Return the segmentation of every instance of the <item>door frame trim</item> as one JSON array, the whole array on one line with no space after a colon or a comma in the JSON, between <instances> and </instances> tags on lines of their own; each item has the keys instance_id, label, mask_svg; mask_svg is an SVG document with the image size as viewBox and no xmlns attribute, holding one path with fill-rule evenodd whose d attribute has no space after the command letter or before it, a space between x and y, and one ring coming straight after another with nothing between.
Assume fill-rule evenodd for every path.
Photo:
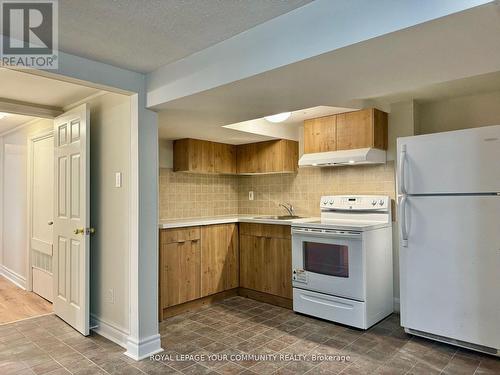
<instances>
[{"instance_id":1,"label":"door frame trim","mask_svg":"<svg viewBox=\"0 0 500 375\"><path fill-rule=\"evenodd\" d=\"M27 245L26 243L27 248L26 281L26 291L33 291L33 280L31 266L32 261L31 250L32 219L32 209L33 201L32 203L33 164L32 160L33 154L33 146L36 141L54 137L54 132L52 128L51 130L45 130L36 133L30 136L27 141L27 187Z\"/></svg>"}]
</instances>

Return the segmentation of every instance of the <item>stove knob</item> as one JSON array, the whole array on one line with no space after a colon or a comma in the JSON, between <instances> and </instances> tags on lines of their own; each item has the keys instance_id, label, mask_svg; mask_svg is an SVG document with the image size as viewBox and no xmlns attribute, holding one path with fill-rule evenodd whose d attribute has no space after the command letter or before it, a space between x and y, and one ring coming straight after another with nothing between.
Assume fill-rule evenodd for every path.
<instances>
[{"instance_id":1,"label":"stove knob","mask_svg":"<svg viewBox=\"0 0 500 375\"><path fill-rule=\"evenodd\" d=\"M380 206L383 206L384 204L384 200L380 200L379 203Z\"/></svg>"},{"instance_id":2,"label":"stove knob","mask_svg":"<svg viewBox=\"0 0 500 375\"><path fill-rule=\"evenodd\" d=\"M377 200L373 200L372 203L373 206L375 206L377 202L375 201Z\"/></svg>"},{"instance_id":3,"label":"stove knob","mask_svg":"<svg viewBox=\"0 0 500 375\"><path fill-rule=\"evenodd\" d=\"M330 203L328 204L333 205L334 203L334 201L332 200L328 202Z\"/></svg>"}]
</instances>

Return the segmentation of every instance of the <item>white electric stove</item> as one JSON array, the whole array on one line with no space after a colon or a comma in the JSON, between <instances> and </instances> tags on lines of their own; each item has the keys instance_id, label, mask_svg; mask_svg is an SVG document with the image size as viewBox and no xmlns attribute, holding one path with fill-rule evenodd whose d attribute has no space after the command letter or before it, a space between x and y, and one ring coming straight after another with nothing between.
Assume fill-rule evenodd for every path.
<instances>
[{"instance_id":1,"label":"white electric stove","mask_svg":"<svg viewBox=\"0 0 500 375\"><path fill-rule=\"evenodd\" d=\"M320 220L293 224L292 232L293 311L364 329L368 328L393 312L392 226L391 201L388 196L357 195L343 196L323 196L320 203L321 215Z\"/></svg>"}]
</instances>

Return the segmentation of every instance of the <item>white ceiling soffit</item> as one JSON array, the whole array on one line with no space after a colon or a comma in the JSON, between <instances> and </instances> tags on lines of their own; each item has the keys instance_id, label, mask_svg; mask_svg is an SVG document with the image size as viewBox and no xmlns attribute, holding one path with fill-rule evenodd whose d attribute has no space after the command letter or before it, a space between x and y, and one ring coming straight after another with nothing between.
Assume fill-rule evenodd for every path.
<instances>
[{"instance_id":1,"label":"white ceiling soffit","mask_svg":"<svg viewBox=\"0 0 500 375\"><path fill-rule=\"evenodd\" d=\"M71 54L103 62L134 71L145 73L204 49L253 27L308 3L313 0L261 0L239 1L203 0L139 0L59 0L59 45L61 50Z\"/></svg>"},{"instance_id":2,"label":"white ceiling soffit","mask_svg":"<svg viewBox=\"0 0 500 375\"><path fill-rule=\"evenodd\" d=\"M160 113L160 126L170 123L195 125L201 127L220 126L262 117L271 114L323 105L330 105L355 108L373 103L365 99L373 99L430 85L500 71L500 49L497 44L500 39L500 6L489 4L380 37L248 78L163 104L160 108L168 109Z\"/></svg>"},{"instance_id":3,"label":"white ceiling soffit","mask_svg":"<svg viewBox=\"0 0 500 375\"><path fill-rule=\"evenodd\" d=\"M300 128L305 120L315 118L346 112L355 110L351 108L342 108L326 106L319 106L317 107L309 108L291 112L290 117L283 121L276 123L269 122L264 118L250 120L228 125L224 125L224 128L237 130L243 132L251 134L256 134L274 138L295 140L298 141L299 137ZM204 131L204 129L199 129L200 131Z\"/></svg>"},{"instance_id":4,"label":"white ceiling soffit","mask_svg":"<svg viewBox=\"0 0 500 375\"><path fill-rule=\"evenodd\" d=\"M0 98L21 102L35 104L43 106L62 108L99 92L100 90L57 80L43 77L18 71L4 68L0 68Z\"/></svg>"},{"instance_id":5,"label":"white ceiling soffit","mask_svg":"<svg viewBox=\"0 0 500 375\"><path fill-rule=\"evenodd\" d=\"M373 0L317 0L305 6L261 24L251 29L187 57L162 67L148 75L148 107L159 109L165 108L164 104L170 101L243 79L351 45L468 9L490 2L483 0L423 0L417 1Z\"/></svg>"},{"instance_id":6,"label":"white ceiling soffit","mask_svg":"<svg viewBox=\"0 0 500 375\"><path fill-rule=\"evenodd\" d=\"M21 115L15 114L7 114L3 118L4 114L0 111L0 134L3 134L9 131L30 121L35 119L35 117Z\"/></svg>"}]
</instances>

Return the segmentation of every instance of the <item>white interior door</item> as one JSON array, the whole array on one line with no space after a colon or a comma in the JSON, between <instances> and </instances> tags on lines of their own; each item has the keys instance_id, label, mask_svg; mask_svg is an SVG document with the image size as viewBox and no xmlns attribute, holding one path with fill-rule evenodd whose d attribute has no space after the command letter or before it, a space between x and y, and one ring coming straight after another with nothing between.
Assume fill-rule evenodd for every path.
<instances>
[{"instance_id":1,"label":"white interior door","mask_svg":"<svg viewBox=\"0 0 500 375\"><path fill-rule=\"evenodd\" d=\"M89 226L90 217L89 152L90 141L89 137L90 117L88 105L84 104L56 118L54 122L54 184L55 188L54 213L54 253L53 266L54 288L54 310L56 314L84 335L89 335L89 286L90 244L89 237L91 230Z\"/></svg>"},{"instance_id":2,"label":"white interior door","mask_svg":"<svg viewBox=\"0 0 500 375\"><path fill-rule=\"evenodd\" d=\"M30 246L30 258L31 262L29 272L32 272L32 287L33 291L48 300L53 301L52 259L53 251L53 227L54 175L53 171L54 165L54 143L52 131L50 133L30 139L30 182L29 186L30 202L30 236L29 240Z\"/></svg>"},{"instance_id":3,"label":"white interior door","mask_svg":"<svg viewBox=\"0 0 500 375\"><path fill-rule=\"evenodd\" d=\"M400 219L401 226L406 225L408 236L408 247L400 246L401 318L404 327L494 348L500 348L500 295L498 287L500 283L500 196L446 196L408 197L406 203L405 220Z\"/></svg>"}]
</instances>

